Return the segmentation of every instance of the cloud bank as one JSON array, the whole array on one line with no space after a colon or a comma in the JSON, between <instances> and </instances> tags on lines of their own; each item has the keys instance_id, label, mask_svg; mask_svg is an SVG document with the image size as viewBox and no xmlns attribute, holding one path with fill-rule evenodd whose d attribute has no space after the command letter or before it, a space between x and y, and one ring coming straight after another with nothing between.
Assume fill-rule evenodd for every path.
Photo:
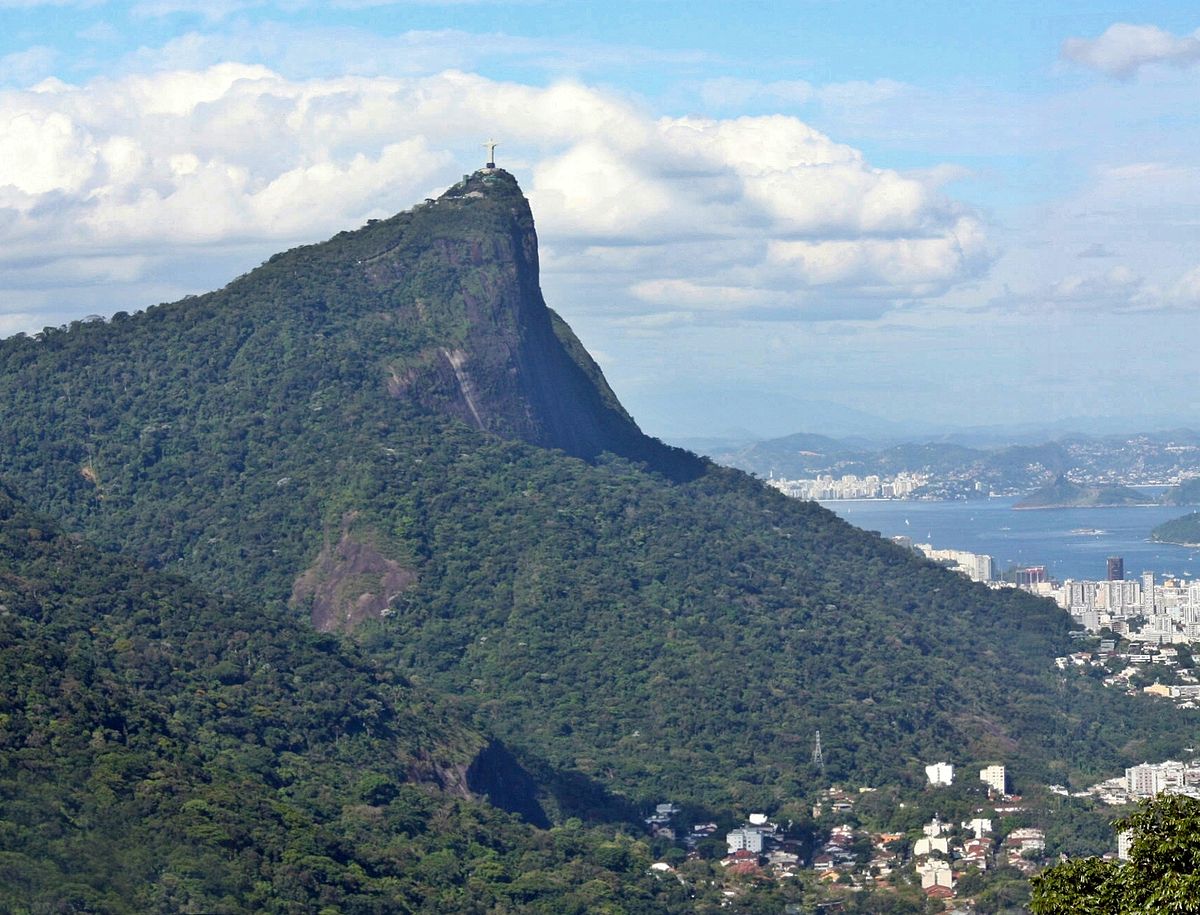
<instances>
[{"instance_id":1,"label":"cloud bank","mask_svg":"<svg viewBox=\"0 0 1200 915\"><path fill-rule=\"evenodd\" d=\"M572 82L536 88L453 71L406 79L367 77L290 80L265 67L228 63L200 69L137 74L73 85L50 79L28 90L0 92L0 257L10 290L41 288L56 275L61 293L110 284L133 296L178 274L177 263L190 261L189 278L204 274L195 264L239 248L264 254L289 243L314 240L408 205L482 163L478 140L493 131L504 142L498 157L520 176L535 208L549 272L606 274L624 284L632 303L668 314L693 315L697 311L780 312L790 317L865 317L912 299L933 296L976 274L989 262L982 220L936 190L936 179L872 167L858 150L833 140L795 118L776 115L722 120L653 117L620 97ZM212 276L200 280L214 286L229 276Z\"/></svg>"}]
</instances>

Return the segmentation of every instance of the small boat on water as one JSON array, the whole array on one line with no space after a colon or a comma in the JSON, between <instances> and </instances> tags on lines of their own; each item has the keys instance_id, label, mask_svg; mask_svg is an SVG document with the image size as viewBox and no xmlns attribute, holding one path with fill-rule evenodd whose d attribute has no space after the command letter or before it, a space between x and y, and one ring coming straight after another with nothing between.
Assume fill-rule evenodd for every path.
<instances>
[{"instance_id":1,"label":"small boat on water","mask_svg":"<svg viewBox=\"0 0 1200 915\"><path fill-rule=\"evenodd\" d=\"M1091 536L1097 536L1107 533L1105 530L1092 528L1076 528L1071 531L1072 535Z\"/></svg>"}]
</instances>

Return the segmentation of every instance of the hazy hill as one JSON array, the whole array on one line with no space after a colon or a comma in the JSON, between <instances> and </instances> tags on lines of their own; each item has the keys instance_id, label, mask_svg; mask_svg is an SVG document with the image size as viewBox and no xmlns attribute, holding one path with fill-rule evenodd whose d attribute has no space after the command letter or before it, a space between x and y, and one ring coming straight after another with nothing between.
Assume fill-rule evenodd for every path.
<instances>
[{"instance_id":1,"label":"hazy hill","mask_svg":"<svg viewBox=\"0 0 1200 915\"><path fill-rule=\"evenodd\" d=\"M755 443L738 449L713 449L712 456L720 463L765 476L771 475L795 478L821 473L866 475L871 474L892 475L903 471L926 473L938 478L950 475L968 475L986 482L996 489L1020 488L1051 475L1060 473L1071 465L1062 444L1014 445L991 449L981 449L947 441L907 442L882 446L809 434L798 434Z\"/></svg>"},{"instance_id":2,"label":"hazy hill","mask_svg":"<svg viewBox=\"0 0 1200 915\"><path fill-rule=\"evenodd\" d=\"M705 448L715 461L766 477L810 478L818 474L894 475L903 471L927 474L930 478L923 495L964 498L992 492L1005 494L1028 493L1064 475L1081 481L1120 480L1149 484L1200 474L1200 447L1196 443L1196 434L1186 429L1165 433L1145 433L1095 437L1074 434L1038 444L1005 444L986 447L944 439L910 441L891 445L802 434L736 446L713 443ZM1176 487L1165 497L1181 505L1200 500L1200 483L1187 490Z\"/></svg>"},{"instance_id":3,"label":"hazy hill","mask_svg":"<svg viewBox=\"0 0 1200 915\"><path fill-rule=\"evenodd\" d=\"M1061 508L1068 507L1104 507L1146 504L1153 500L1146 494L1130 487L1116 485L1102 486L1085 486L1071 482L1063 474L1050 483L1038 489L1013 506L1017 509Z\"/></svg>"},{"instance_id":4,"label":"hazy hill","mask_svg":"<svg viewBox=\"0 0 1200 915\"><path fill-rule=\"evenodd\" d=\"M543 305L537 283L536 239L527 205L510 175L474 174L434 203L276 257L218 292L103 322L81 324L0 345L0 468L33 504L93 537L275 613L285 606L323 629L348 630L376 660L430 687L453 693L537 772L571 787L547 801L552 816L603 806L602 787L641 800L684 799L724 809L775 808L831 780L919 782L930 759L1009 762L1017 778L1060 781L1170 752L1195 739L1194 728L1169 707L1133 702L1087 682L1061 683L1051 660L1067 650L1068 617L1049 603L1016 592L994 593L849 526L815 505L788 500L740 472L721 469L641 435L570 331ZM824 736L826 772L807 767L816 729Z\"/></svg>"},{"instance_id":5,"label":"hazy hill","mask_svg":"<svg viewBox=\"0 0 1200 915\"><path fill-rule=\"evenodd\" d=\"M1191 505L1200 504L1200 476L1187 480L1173 487L1163 494L1162 500L1164 504L1173 505Z\"/></svg>"}]
</instances>

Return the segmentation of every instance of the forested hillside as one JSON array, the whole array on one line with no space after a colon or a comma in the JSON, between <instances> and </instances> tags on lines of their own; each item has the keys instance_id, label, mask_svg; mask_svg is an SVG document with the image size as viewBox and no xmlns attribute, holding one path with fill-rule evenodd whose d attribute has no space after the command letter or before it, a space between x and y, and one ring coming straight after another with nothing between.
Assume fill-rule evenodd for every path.
<instances>
[{"instance_id":1,"label":"forested hillside","mask_svg":"<svg viewBox=\"0 0 1200 915\"><path fill-rule=\"evenodd\" d=\"M1179 518L1173 519L1154 528L1151 532L1151 539L1162 542L1192 545L1200 543L1200 512L1193 512Z\"/></svg>"},{"instance_id":2,"label":"forested hillside","mask_svg":"<svg viewBox=\"0 0 1200 915\"><path fill-rule=\"evenodd\" d=\"M461 182L435 203L283 255L211 295L7 342L0 346L0 470L35 506L89 536L258 608L345 632L387 671L456 695L482 729L500 736L529 768L564 789L545 799L550 815L593 814L612 803L676 799L714 808L775 808L837 778L873 783L914 781L932 758L1006 762L1019 780L1070 781L1194 743L1197 731L1185 713L1107 692L1089 680L1061 680L1051 660L1067 650L1068 617L1046 601L977 586L838 520L818 506L785 499L744 474L716 467L641 435L570 330L540 300L532 216L511 175L486 171ZM807 766L817 728L825 738L825 772Z\"/></svg>"},{"instance_id":3,"label":"forested hillside","mask_svg":"<svg viewBox=\"0 0 1200 915\"><path fill-rule=\"evenodd\" d=\"M682 910L677 884L662 886L645 875L649 848L610 831L563 828L545 833L483 802L477 786L528 783L502 749L463 724L458 711L331 637L307 630L285 615L215 599L178 578L154 573L62 534L0 490L0 792L0 910L7 912L471 912L504 911L586 912L610 904L625 912ZM536 799L509 796L536 820Z\"/></svg>"}]
</instances>

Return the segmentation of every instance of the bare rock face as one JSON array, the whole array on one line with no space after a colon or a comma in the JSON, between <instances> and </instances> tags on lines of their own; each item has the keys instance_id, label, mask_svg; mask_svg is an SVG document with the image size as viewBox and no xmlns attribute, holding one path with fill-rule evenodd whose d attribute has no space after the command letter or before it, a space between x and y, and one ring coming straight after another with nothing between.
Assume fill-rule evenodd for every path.
<instances>
[{"instance_id":1,"label":"bare rock face","mask_svg":"<svg viewBox=\"0 0 1200 915\"><path fill-rule=\"evenodd\" d=\"M354 518L352 514L344 521L340 538L336 543L330 542L320 551L313 564L298 577L293 585L291 604L298 608L308 608L314 627L321 631L349 631L365 620L377 618L385 612L392 601L416 581L415 573L398 562L384 556L377 547L355 536L351 529Z\"/></svg>"},{"instance_id":2,"label":"bare rock face","mask_svg":"<svg viewBox=\"0 0 1200 915\"><path fill-rule=\"evenodd\" d=\"M645 435L621 405L600 370L563 320L545 305L539 285L538 243L530 208L513 177L499 168L468 176L435 201L416 209L384 251L360 262L367 282L395 303L391 318L400 326L418 330L430 344L399 355L388 367L387 390L394 396L414 400L423 407L449 414L481 430L559 450L590 460L607 451L646 464L673 477L692 477L703 470L699 459Z\"/></svg>"}]
</instances>

